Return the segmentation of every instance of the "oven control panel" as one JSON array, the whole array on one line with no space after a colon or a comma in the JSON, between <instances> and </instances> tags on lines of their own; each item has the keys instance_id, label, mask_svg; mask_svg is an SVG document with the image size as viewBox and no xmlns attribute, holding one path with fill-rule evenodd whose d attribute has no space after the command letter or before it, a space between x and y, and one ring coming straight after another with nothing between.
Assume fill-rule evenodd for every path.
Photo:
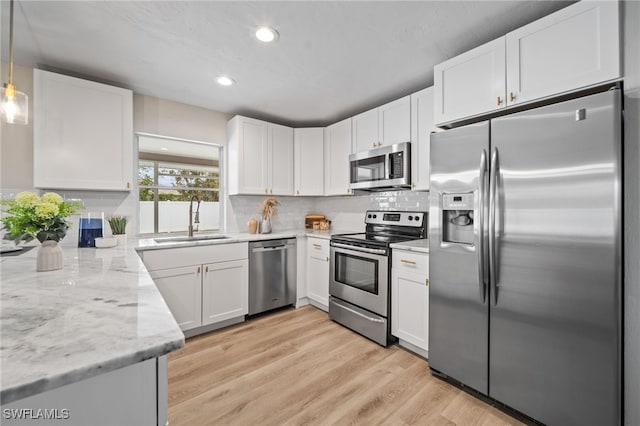
<instances>
[{"instance_id":1,"label":"oven control panel","mask_svg":"<svg viewBox=\"0 0 640 426\"><path fill-rule=\"evenodd\" d=\"M379 211L367 211L365 218L365 224L386 225L406 226L417 227L421 227L424 223L426 212L413 212Z\"/></svg>"}]
</instances>

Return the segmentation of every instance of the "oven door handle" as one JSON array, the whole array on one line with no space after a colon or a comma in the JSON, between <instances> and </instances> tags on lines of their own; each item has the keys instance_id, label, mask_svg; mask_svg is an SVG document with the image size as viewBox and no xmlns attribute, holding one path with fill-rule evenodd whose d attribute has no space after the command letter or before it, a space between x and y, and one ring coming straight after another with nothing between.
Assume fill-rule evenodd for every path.
<instances>
[{"instance_id":1,"label":"oven door handle","mask_svg":"<svg viewBox=\"0 0 640 426\"><path fill-rule=\"evenodd\" d=\"M335 242L331 242L331 246L335 247L354 251L358 251L367 253L381 255L385 255L387 250L383 249L374 249L357 246L353 246L345 244Z\"/></svg>"},{"instance_id":2,"label":"oven door handle","mask_svg":"<svg viewBox=\"0 0 640 426\"><path fill-rule=\"evenodd\" d=\"M355 310L336 302L335 300L331 301L337 306L345 310L372 322L379 323L384 323L384 320L376 318L372 318L361 313Z\"/></svg>"}]
</instances>

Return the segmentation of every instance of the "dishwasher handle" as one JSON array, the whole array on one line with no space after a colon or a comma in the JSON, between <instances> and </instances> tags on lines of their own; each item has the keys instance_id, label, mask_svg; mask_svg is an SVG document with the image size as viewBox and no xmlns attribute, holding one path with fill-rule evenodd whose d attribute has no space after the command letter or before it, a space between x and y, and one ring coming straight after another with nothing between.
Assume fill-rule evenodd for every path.
<instances>
[{"instance_id":1,"label":"dishwasher handle","mask_svg":"<svg viewBox=\"0 0 640 426\"><path fill-rule=\"evenodd\" d=\"M261 252L269 252L281 250L285 250L285 249L293 246L283 244L283 245L272 246L262 247L258 247L252 248L252 252L254 253Z\"/></svg>"}]
</instances>

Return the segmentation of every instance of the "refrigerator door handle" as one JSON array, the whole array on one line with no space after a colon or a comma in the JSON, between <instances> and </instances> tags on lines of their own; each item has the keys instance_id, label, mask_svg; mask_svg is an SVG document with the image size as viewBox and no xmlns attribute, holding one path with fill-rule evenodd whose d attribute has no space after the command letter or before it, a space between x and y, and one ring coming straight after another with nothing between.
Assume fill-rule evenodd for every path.
<instances>
[{"instance_id":1,"label":"refrigerator door handle","mask_svg":"<svg viewBox=\"0 0 640 426\"><path fill-rule=\"evenodd\" d=\"M478 241L477 246L479 278L479 284L480 299L483 305L486 299L486 294L485 259L486 258L485 251L486 251L485 244L484 216L486 197L486 187L487 155L486 150L483 149L480 157L479 176L479 184L478 207L477 220L478 224Z\"/></svg>"},{"instance_id":2,"label":"refrigerator door handle","mask_svg":"<svg viewBox=\"0 0 640 426\"><path fill-rule=\"evenodd\" d=\"M497 195L497 189L499 177L499 165L498 150L494 147L492 151L490 168L489 199L489 245L490 289L493 306L497 305L498 270L497 266L496 243L496 225Z\"/></svg>"}]
</instances>

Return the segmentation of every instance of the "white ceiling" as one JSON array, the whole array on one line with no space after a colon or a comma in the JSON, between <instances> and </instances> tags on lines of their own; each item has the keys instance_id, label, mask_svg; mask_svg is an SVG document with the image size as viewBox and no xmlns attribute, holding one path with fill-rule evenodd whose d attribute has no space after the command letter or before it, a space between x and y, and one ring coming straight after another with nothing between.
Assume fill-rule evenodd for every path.
<instances>
[{"instance_id":1,"label":"white ceiling","mask_svg":"<svg viewBox=\"0 0 640 426\"><path fill-rule=\"evenodd\" d=\"M241 114L291 125L326 125L431 85L433 81L433 66L440 62L568 5L568 1L299 1L295 2L193 1L41 1L17 0L15 5L14 62L19 65L57 70L126 87L142 94L168 99L232 114ZM0 4L2 34L2 61L8 60L9 1L2 0ZM275 44L261 44L252 35L259 25L268 25L277 29L281 36ZM238 81L233 87L218 86L214 78L225 73Z\"/></svg>"}]
</instances>

